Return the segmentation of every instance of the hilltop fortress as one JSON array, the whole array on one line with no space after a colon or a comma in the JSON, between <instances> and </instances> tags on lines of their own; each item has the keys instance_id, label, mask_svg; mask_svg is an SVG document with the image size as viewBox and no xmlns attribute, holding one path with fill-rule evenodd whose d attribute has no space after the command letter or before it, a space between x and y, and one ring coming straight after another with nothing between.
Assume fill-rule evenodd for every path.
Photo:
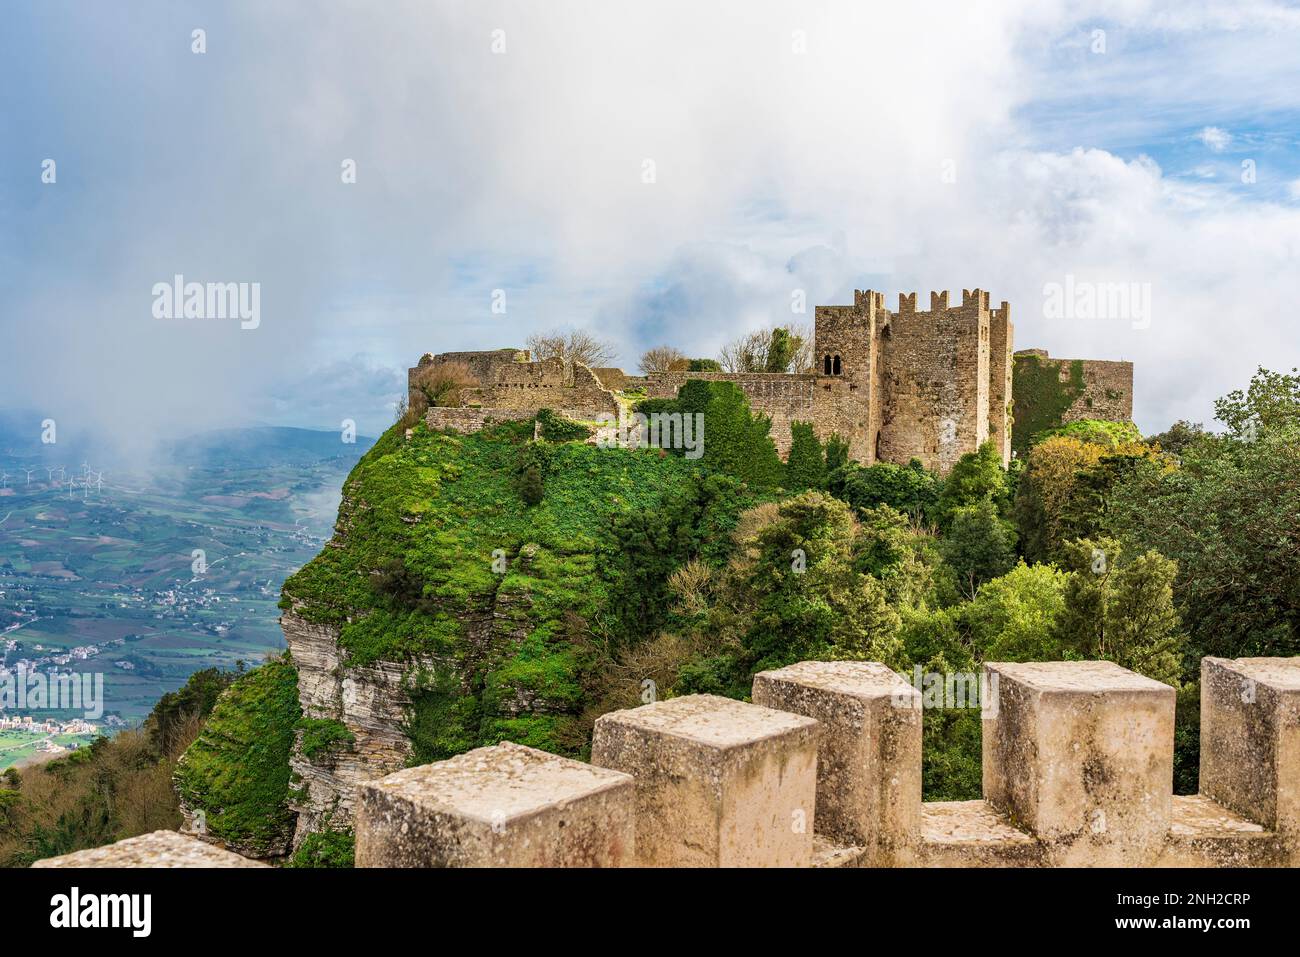
<instances>
[{"instance_id":1,"label":"hilltop fortress","mask_svg":"<svg viewBox=\"0 0 1300 957\"><path fill-rule=\"evenodd\" d=\"M991 309L988 291L963 290L960 304L951 304L948 292L930 292L929 310L917 310L917 293L900 294L897 311L887 310L883 292L855 291L853 304L815 307L815 369L794 373L658 372L635 377L613 368L593 368L556 358L534 362L526 349L426 354L409 373L409 407L424 411L429 427L472 431L491 421L527 418L546 407L582 420L618 414L625 395L672 399L687 380L731 381L745 393L753 410L771 416L771 435L781 455L789 453L792 422L809 422L823 441L836 433L849 443L851 457L864 464L920 460L925 466L945 473L963 455L991 440L1006 464L1012 458L1012 422L1033 423L1032 432L1084 418L1130 421L1132 414L1132 363L1052 359L1042 349L1014 353L1009 303ZM461 391L460 407L430 409L419 385L432 364L463 362L479 384ZM1013 394L1023 373L1027 387L1023 399Z\"/></svg>"}]
</instances>

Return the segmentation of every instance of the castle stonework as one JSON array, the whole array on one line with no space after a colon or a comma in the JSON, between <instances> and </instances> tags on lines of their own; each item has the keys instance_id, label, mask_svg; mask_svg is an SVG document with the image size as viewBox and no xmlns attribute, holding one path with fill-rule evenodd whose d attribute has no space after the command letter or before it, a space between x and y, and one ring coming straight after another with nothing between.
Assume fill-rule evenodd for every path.
<instances>
[{"instance_id":1,"label":"castle stonework","mask_svg":"<svg viewBox=\"0 0 1300 957\"><path fill-rule=\"evenodd\" d=\"M553 359L533 362L527 350L426 354L409 373L410 408L425 411L428 427L468 432L490 422L524 418L544 407L586 420L620 413L619 391L644 392L648 398L674 398L687 380L731 381L745 393L752 409L772 418L771 436L781 456L789 454L793 422L809 422L822 442L836 434L849 443L850 457L866 465L880 461L904 464L914 458L938 472L947 472L961 456L991 440L1006 465L1012 457L1013 370L1014 333L1007 301L992 309L987 291L963 290L960 303L951 304L948 292L930 292L929 309L919 310L915 293L900 294L897 311L886 309L883 292L855 291L853 304L815 307L815 368L797 373L657 372L635 377L615 368L591 369L579 363ZM1068 379L1071 418L1131 419L1132 364L1052 360ZM479 382L460 392L460 408L430 408L419 386L432 366L448 362L464 363ZM1072 384L1083 369L1078 389Z\"/></svg>"},{"instance_id":2,"label":"castle stonework","mask_svg":"<svg viewBox=\"0 0 1300 957\"><path fill-rule=\"evenodd\" d=\"M1016 426L1012 447L1019 454L1025 454L1039 433L1076 421L1091 419L1124 422L1132 421L1133 397L1133 363L1125 361L1054 359L1043 349L1028 349L1015 352L1013 358L1014 403L1013 415Z\"/></svg>"},{"instance_id":3,"label":"castle stonework","mask_svg":"<svg viewBox=\"0 0 1300 957\"><path fill-rule=\"evenodd\" d=\"M1199 794L1173 795L1175 689L1106 661L987 663L981 692L983 796L979 801L922 801L922 717L925 695L882 663L808 661L754 675L751 703L709 695L690 695L605 714L596 721L589 765L507 742L358 783L355 863L373 867L875 866L880 867L1293 867L1300 863L1300 658L1202 658ZM39 862L34 866L238 866L243 859L184 835L162 832Z\"/></svg>"}]
</instances>

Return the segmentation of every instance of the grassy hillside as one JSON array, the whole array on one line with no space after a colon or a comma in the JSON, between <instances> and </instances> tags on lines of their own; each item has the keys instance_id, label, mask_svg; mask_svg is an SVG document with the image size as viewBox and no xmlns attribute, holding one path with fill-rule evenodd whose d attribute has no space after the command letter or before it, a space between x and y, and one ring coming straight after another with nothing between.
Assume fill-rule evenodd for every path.
<instances>
[{"instance_id":1,"label":"grassy hillside","mask_svg":"<svg viewBox=\"0 0 1300 957\"><path fill-rule=\"evenodd\" d=\"M698 464L654 450L603 449L577 442L532 442L533 424L508 423L470 435L431 432L419 424L408 442L395 427L361 460L347 481L340 517L341 538L286 582L284 606L297 601L305 618L339 626L347 665L435 656L440 665L411 674L419 694L409 730L419 759L430 760L504 738L563 752L578 752L585 744L578 723L595 644L619 639L612 602L626 583L619 555L624 522L639 515L654 515L667 500L689 495L701 476ZM540 500L530 506L522 478L531 470L540 484Z\"/></svg>"}]
</instances>

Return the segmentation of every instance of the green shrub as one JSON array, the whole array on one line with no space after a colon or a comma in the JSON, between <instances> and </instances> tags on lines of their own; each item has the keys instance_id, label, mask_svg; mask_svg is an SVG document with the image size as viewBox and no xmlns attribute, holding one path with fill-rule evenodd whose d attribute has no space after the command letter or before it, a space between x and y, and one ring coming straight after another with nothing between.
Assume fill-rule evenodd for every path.
<instances>
[{"instance_id":1,"label":"green shrub","mask_svg":"<svg viewBox=\"0 0 1300 957\"><path fill-rule=\"evenodd\" d=\"M294 816L287 804L289 793L289 757L301 713L297 693L297 674L287 652L242 675L222 694L203 730L178 763L174 778L178 793L191 808L205 811L208 834L253 853L278 853L292 833Z\"/></svg>"},{"instance_id":2,"label":"green shrub","mask_svg":"<svg viewBox=\"0 0 1300 957\"><path fill-rule=\"evenodd\" d=\"M341 722L329 719L302 718L297 725L303 732L300 748L303 755L312 761L321 754L346 748L355 742L355 735Z\"/></svg>"}]
</instances>

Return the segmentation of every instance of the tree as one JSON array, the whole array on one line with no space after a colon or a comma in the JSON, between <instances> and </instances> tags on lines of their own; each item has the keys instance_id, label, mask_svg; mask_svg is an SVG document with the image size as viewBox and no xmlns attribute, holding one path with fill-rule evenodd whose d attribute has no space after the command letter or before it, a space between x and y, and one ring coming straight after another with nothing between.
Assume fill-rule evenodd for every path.
<instances>
[{"instance_id":1,"label":"tree","mask_svg":"<svg viewBox=\"0 0 1300 957\"><path fill-rule=\"evenodd\" d=\"M1011 523L1000 518L991 497L977 499L975 504L958 506L949 513L948 529L940 541L940 550L945 561L952 570L966 599L973 599L982 584L1009 572L1016 562L1014 529Z\"/></svg>"},{"instance_id":2,"label":"tree","mask_svg":"<svg viewBox=\"0 0 1300 957\"><path fill-rule=\"evenodd\" d=\"M1125 563L1120 542L1110 538L1074 540L1067 546L1067 561L1072 571L1064 592L1064 608L1058 622L1058 636L1063 647L1090 659L1105 659L1176 688L1181 685L1182 658L1186 642L1174 604L1172 586L1177 570L1175 563L1150 550Z\"/></svg>"},{"instance_id":3,"label":"tree","mask_svg":"<svg viewBox=\"0 0 1300 957\"><path fill-rule=\"evenodd\" d=\"M1272 428L1290 428L1300 424L1300 376L1294 368L1291 374L1275 373L1260 366L1246 390L1235 390L1215 402L1216 418L1228 427L1230 437L1254 442L1260 431Z\"/></svg>"},{"instance_id":4,"label":"tree","mask_svg":"<svg viewBox=\"0 0 1300 957\"><path fill-rule=\"evenodd\" d=\"M731 475L755 487L768 488L779 485L783 476L783 466L770 435L771 419L765 415L752 413L744 393L735 383L724 381L688 380L680 389L676 400L655 400L637 406L642 411L679 412L684 415L703 414L702 461L709 469Z\"/></svg>"},{"instance_id":5,"label":"tree","mask_svg":"<svg viewBox=\"0 0 1300 957\"><path fill-rule=\"evenodd\" d=\"M1022 560L1007 573L984 583L971 601L958 609L959 618L978 659L982 661L1033 661L1054 660L1061 657L1061 649L1056 636L1057 624L1065 606L1064 594L1069 575L1050 565L1026 565Z\"/></svg>"},{"instance_id":6,"label":"tree","mask_svg":"<svg viewBox=\"0 0 1300 957\"><path fill-rule=\"evenodd\" d=\"M801 338L791 335L787 329L779 327L771 330L765 363L764 371L770 373L783 373L788 372L802 343Z\"/></svg>"},{"instance_id":7,"label":"tree","mask_svg":"<svg viewBox=\"0 0 1300 957\"><path fill-rule=\"evenodd\" d=\"M720 363L716 360L708 358L696 358L688 360L687 369L684 371L697 372L722 372L724 371Z\"/></svg>"},{"instance_id":8,"label":"tree","mask_svg":"<svg viewBox=\"0 0 1300 957\"><path fill-rule=\"evenodd\" d=\"M760 531L752 542L758 553L751 563L743 560L732 569L742 577L752 611L743 615L749 624L742 640L748 666L754 671L781 666L801 660L828 657L860 658L896 665L901 662L898 615L887 604L885 590L877 579L856 570L853 558L859 530L846 504L818 492L808 492L779 504L776 521Z\"/></svg>"},{"instance_id":9,"label":"tree","mask_svg":"<svg viewBox=\"0 0 1300 957\"><path fill-rule=\"evenodd\" d=\"M944 527L956 509L976 504L985 499L993 501L1001 512L1008 512L1010 503L1006 501L1007 483L1000 453L992 442L985 441L975 452L962 455L946 477L935 510L940 526Z\"/></svg>"},{"instance_id":10,"label":"tree","mask_svg":"<svg viewBox=\"0 0 1300 957\"><path fill-rule=\"evenodd\" d=\"M617 349L609 342L598 338L585 330L574 330L566 332L562 330L528 336L527 342L533 361L557 358L595 368L607 366L613 362Z\"/></svg>"},{"instance_id":11,"label":"tree","mask_svg":"<svg viewBox=\"0 0 1300 957\"><path fill-rule=\"evenodd\" d=\"M1155 550L1178 564L1175 594L1182 619L1189 624L1191 656L1284 656L1300 654L1300 384L1294 376L1280 376L1261 369L1247 390L1237 390L1215 404L1218 417L1230 427L1227 436L1206 436L1185 448L1178 468L1156 459L1142 464L1112 495L1108 524L1112 533L1134 549Z\"/></svg>"},{"instance_id":12,"label":"tree","mask_svg":"<svg viewBox=\"0 0 1300 957\"><path fill-rule=\"evenodd\" d=\"M536 465L531 464L526 466L519 479L519 486L521 498L525 504L531 506L539 504L543 500L544 486L541 473Z\"/></svg>"},{"instance_id":13,"label":"tree","mask_svg":"<svg viewBox=\"0 0 1300 957\"><path fill-rule=\"evenodd\" d=\"M1013 509L1020 538L1022 553L1028 562L1043 562L1060 560L1066 535L1067 513L1081 472L1096 465L1107 451L1104 447L1065 436L1053 436L1034 446L1031 450L1019 484Z\"/></svg>"},{"instance_id":14,"label":"tree","mask_svg":"<svg viewBox=\"0 0 1300 957\"><path fill-rule=\"evenodd\" d=\"M1205 437L1206 433L1202 424L1179 420L1164 432L1152 436L1146 439L1146 443L1174 456L1181 457L1188 448Z\"/></svg>"},{"instance_id":15,"label":"tree","mask_svg":"<svg viewBox=\"0 0 1300 957\"><path fill-rule=\"evenodd\" d=\"M427 407L452 407L460 405L462 390L476 387L480 384L466 363L458 361L432 362L418 368L413 379L413 384Z\"/></svg>"},{"instance_id":16,"label":"tree","mask_svg":"<svg viewBox=\"0 0 1300 957\"><path fill-rule=\"evenodd\" d=\"M813 339L806 328L795 326L776 326L749 332L724 345L718 354L722 370L733 373L762 373L806 372L814 366Z\"/></svg>"},{"instance_id":17,"label":"tree","mask_svg":"<svg viewBox=\"0 0 1300 957\"><path fill-rule=\"evenodd\" d=\"M650 349L643 353L639 363L639 370L644 374L674 371L679 363L686 359L683 353L674 347L667 345L661 345Z\"/></svg>"},{"instance_id":18,"label":"tree","mask_svg":"<svg viewBox=\"0 0 1300 957\"><path fill-rule=\"evenodd\" d=\"M828 474L842 467L849 462L850 444L837 433L833 433L827 440L825 446L825 467Z\"/></svg>"},{"instance_id":19,"label":"tree","mask_svg":"<svg viewBox=\"0 0 1300 957\"><path fill-rule=\"evenodd\" d=\"M785 469L785 485L787 489L794 491L823 488L826 480L826 464L823 450L811 424L797 421L791 424L792 443Z\"/></svg>"},{"instance_id":20,"label":"tree","mask_svg":"<svg viewBox=\"0 0 1300 957\"><path fill-rule=\"evenodd\" d=\"M765 371L767 363L767 352L770 342L770 332L765 330L757 330L745 334L725 344L720 350L718 360L724 371L731 373L749 373Z\"/></svg>"},{"instance_id":21,"label":"tree","mask_svg":"<svg viewBox=\"0 0 1300 957\"><path fill-rule=\"evenodd\" d=\"M931 515L938 500L941 483L935 474L925 469L919 460L914 459L906 466L882 462L864 467L853 461L829 473L827 487L832 494L854 506L863 509L879 505L887 505L909 516L915 521L921 521ZM828 442L828 469L831 449Z\"/></svg>"}]
</instances>

